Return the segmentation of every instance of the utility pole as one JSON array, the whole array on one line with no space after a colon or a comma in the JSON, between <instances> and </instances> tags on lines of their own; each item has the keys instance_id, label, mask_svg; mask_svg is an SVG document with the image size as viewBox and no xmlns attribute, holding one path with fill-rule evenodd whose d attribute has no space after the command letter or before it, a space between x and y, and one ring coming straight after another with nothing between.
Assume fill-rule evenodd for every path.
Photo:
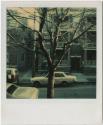
<instances>
[{"instance_id":1,"label":"utility pole","mask_svg":"<svg viewBox=\"0 0 103 125\"><path fill-rule=\"evenodd\" d=\"M37 38L38 36L35 32L34 34L34 41L35 39L33 49L34 50L32 58L32 76L35 76L38 72L39 56L38 51L39 51L38 48L39 50L38 43L38 39ZM38 25L36 21L36 12L35 11L37 10L34 9L34 29L38 29Z\"/></svg>"}]
</instances>

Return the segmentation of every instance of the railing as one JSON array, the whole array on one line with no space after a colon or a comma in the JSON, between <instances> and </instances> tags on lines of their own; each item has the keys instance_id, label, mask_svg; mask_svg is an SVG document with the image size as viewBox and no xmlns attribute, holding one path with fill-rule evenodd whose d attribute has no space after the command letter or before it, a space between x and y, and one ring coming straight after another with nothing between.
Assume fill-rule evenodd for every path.
<instances>
[{"instance_id":1,"label":"railing","mask_svg":"<svg viewBox=\"0 0 103 125\"><path fill-rule=\"evenodd\" d=\"M62 48L64 44L63 42L58 42L57 45L58 48Z\"/></svg>"},{"instance_id":2,"label":"railing","mask_svg":"<svg viewBox=\"0 0 103 125\"><path fill-rule=\"evenodd\" d=\"M87 64L90 65L95 65L96 64L96 60L87 60Z\"/></svg>"},{"instance_id":3,"label":"railing","mask_svg":"<svg viewBox=\"0 0 103 125\"><path fill-rule=\"evenodd\" d=\"M86 43L84 47L87 48L96 48L96 43Z\"/></svg>"}]
</instances>

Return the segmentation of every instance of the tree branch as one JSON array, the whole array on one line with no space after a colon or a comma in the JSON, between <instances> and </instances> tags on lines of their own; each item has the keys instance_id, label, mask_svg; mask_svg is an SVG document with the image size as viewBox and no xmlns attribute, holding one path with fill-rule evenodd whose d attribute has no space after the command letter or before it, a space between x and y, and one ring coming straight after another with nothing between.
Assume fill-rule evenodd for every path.
<instances>
[{"instance_id":1,"label":"tree branch","mask_svg":"<svg viewBox=\"0 0 103 125\"><path fill-rule=\"evenodd\" d=\"M56 54L57 41L59 30L59 28L60 24L61 24L68 13L68 10L66 11L64 16L60 17L61 15L58 14L57 7L56 9L55 12L56 10L57 20L56 18L57 22L57 25L55 30L54 33L53 45L53 49L52 58L54 64L55 52Z\"/></svg>"},{"instance_id":2,"label":"tree branch","mask_svg":"<svg viewBox=\"0 0 103 125\"><path fill-rule=\"evenodd\" d=\"M75 30L71 39L72 40L74 38L75 34L77 31L83 19L85 12L85 7L80 17L80 19Z\"/></svg>"},{"instance_id":3,"label":"tree branch","mask_svg":"<svg viewBox=\"0 0 103 125\"><path fill-rule=\"evenodd\" d=\"M48 28L48 24L45 23L47 31L50 37L51 48L52 47L53 47L52 34L52 33L49 27Z\"/></svg>"},{"instance_id":4,"label":"tree branch","mask_svg":"<svg viewBox=\"0 0 103 125\"><path fill-rule=\"evenodd\" d=\"M91 25L84 31L82 33L72 40L70 41L72 42L76 40L82 36L83 35L95 25L93 24ZM68 44L68 43L67 42L67 44Z\"/></svg>"},{"instance_id":5,"label":"tree branch","mask_svg":"<svg viewBox=\"0 0 103 125\"><path fill-rule=\"evenodd\" d=\"M34 32L36 32L41 38L42 36L42 34L38 31L34 29L34 30L29 27L26 26L18 20L7 10L9 17L10 15L13 19L24 27L29 29L33 31Z\"/></svg>"},{"instance_id":6,"label":"tree branch","mask_svg":"<svg viewBox=\"0 0 103 125\"><path fill-rule=\"evenodd\" d=\"M71 39L72 40L74 38L75 34L77 31L77 30L79 27L81 23L81 20L82 22L85 18L84 19L85 8L82 13L79 21L76 28L75 29L75 30ZM68 31L66 32L63 34L62 33L61 39L62 41L62 39L64 36L64 35L68 33ZM80 15L80 14L79 13L79 15Z\"/></svg>"},{"instance_id":7,"label":"tree branch","mask_svg":"<svg viewBox=\"0 0 103 125\"><path fill-rule=\"evenodd\" d=\"M31 14L32 17L30 18L34 19L34 17L37 17L43 19L45 18L43 16L39 16L35 15L35 16L26 10L21 7L19 7L27 13ZM55 25L57 25L52 22L52 21L45 19L45 21L53 24Z\"/></svg>"},{"instance_id":8,"label":"tree branch","mask_svg":"<svg viewBox=\"0 0 103 125\"><path fill-rule=\"evenodd\" d=\"M41 50L44 52L46 59L47 57L48 65L49 65L53 64L52 63L51 57L50 56L43 44L43 38L39 36L38 37L38 41L40 45ZM40 27L39 28L39 32L42 32L43 27L45 23L45 19L47 14L47 8L44 8L42 12L43 12L42 15L42 16L45 18L41 19Z\"/></svg>"},{"instance_id":9,"label":"tree branch","mask_svg":"<svg viewBox=\"0 0 103 125\"><path fill-rule=\"evenodd\" d=\"M11 42L9 43L14 44L23 48L29 51L34 52L36 52L34 50L24 46L24 45L18 42L12 35L7 32L7 35L12 39L14 39L12 40L16 42Z\"/></svg>"},{"instance_id":10,"label":"tree branch","mask_svg":"<svg viewBox=\"0 0 103 125\"><path fill-rule=\"evenodd\" d=\"M92 25L88 27L88 28L75 38L69 42L65 43L64 42L64 46L66 46L66 49L65 50L58 61L54 66L55 69L57 65L61 62L65 55L68 51L68 50L73 42L78 39L83 35L90 29L95 25ZM64 50L64 47L63 48Z\"/></svg>"},{"instance_id":11,"label":"tree branch","mask_svg":"<svg viewBox=\"0 0 103 125\"><path fill-rule=\"evenodd\" d=\"M19 21L7 10L8 13L13 19L26 28L27 28L37 33L39 38L39 41L38 41L42 50L47 58L49 64L51 64L51 59L48 53L44 47L42 43L43 39L42 34L41 36L42 27L43 29L44 19L43 21L42 19L43 22L41 22L42 24L40 26L39 31L35 30L33 30L30 28L26 26ZM9 33L8 35L12 38ZM20 44L17 45L21 46ZM44 13L45 13L45 12L44 11ZM22 47L23 47L24 46L22 46Z\"/></svg>"}]
</instances>

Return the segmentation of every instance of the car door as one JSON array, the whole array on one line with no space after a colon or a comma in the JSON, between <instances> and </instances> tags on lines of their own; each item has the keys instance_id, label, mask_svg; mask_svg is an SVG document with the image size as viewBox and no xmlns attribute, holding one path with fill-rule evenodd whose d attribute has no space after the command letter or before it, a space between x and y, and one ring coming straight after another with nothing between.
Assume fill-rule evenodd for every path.
<instances>
[{"instance_id":1,"label":"car door","mask_svg":"<svg viewBox=\"0 0 103 125\"><path fill-rule=\"evenodd\" d=\"M47 84L48 82L48 74L44 76L43 74L38 81L40 81L41 84Z\"/></svg>"},{"instance_id":2,"label":"car door","mask_svg":"<svg viewBox=\"0 0 103 125\"><path fill-rule=\"evenodd\" d=\"M65 77L63 73L55 73L55 84L61 84L64 80L65 82Z\"/></svg>"},{"instance_id":3,"label":"car door","mask_svg":"<svg viewBox=\"0 0 103 125\"><path fill-rule=\"evenodd\" d=\"M46 84L48 83L48 76L47 76L43 78L43 83Z\"/></svg>"}]
</instances>

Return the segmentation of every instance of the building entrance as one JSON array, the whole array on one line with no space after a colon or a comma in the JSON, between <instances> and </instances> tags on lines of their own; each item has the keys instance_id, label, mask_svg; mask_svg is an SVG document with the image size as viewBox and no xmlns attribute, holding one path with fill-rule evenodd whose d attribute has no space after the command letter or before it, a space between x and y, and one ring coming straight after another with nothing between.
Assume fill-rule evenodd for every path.
<instances>
[{"instance_id":1,"label":"building entrance","mask_svg":"<svg viewBox=\"0 0 103 125\"><path fill-rule=\"evenodd\" d=\"M71 71L80 71L81 63L81 58L79 57L72 57L71 60Z\"/></svg>"}]
</instances>

